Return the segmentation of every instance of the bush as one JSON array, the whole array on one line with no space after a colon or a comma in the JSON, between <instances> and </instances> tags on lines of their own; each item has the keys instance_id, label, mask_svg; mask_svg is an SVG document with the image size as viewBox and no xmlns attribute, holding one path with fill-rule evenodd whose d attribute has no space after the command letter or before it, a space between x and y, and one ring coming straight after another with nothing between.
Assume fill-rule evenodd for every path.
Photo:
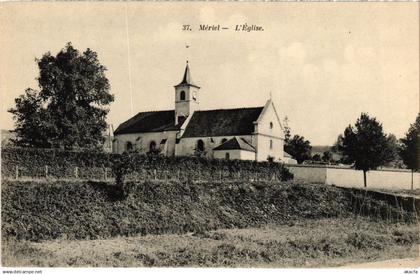
<instances>
[{"instance_id":1,"label":"bush","mask_svg":"<svg viewBox=\"0 0 420 274\"><path fill-rule=\"evenodd\" d=\"M4 181L2 188L2 235L7 238L13 238L37 241L60 238L77 239L89 239L146 234L201 232L221 228L260 226L269 223L282 223L295 218L335 216L339 214L338 210L325 201L332 197L340 203L348 204L343 191L332 188L322 189L307 185L297 188L289 184L266 183L257 190L251 183L239 182L232 184L209 183L205 184L190 184L186 182L152 182L148 181L140 183L129 182L127 186L130 190L129 194L124 200L116 197L114 184L101 183L65 182L44 183L30 182L20 183ZM283 192L297 199L284 199ZM314 193L318 193L315 199L305 199ZM305 213L309 210L311 214Z\"/></svg>"},{"instance_id":2,"label":"bush","mask_svg":"<svg viewBox=\"0 0 420 274\"><path fill-rule=\"evenodd\" d=\"M15 176L15 167L19 166L21 170L21 175L34 178L45 176L45 166L48 166L49 176L57 178L65 178L74 177L74 167L79 167L81 172L86 170L90 171L83 177L93 179L104 178L104 168L112 168L113 176L117 177L117 181L122 180L129 175L134 179L141 179L150 178L156 170L161 177L163 173L167 179L175 179L179 180L186 179L196 180L200 179L209 181L214 180L232 179L255 180L279 180L284 181L293 179L293 175L283 164L277 163L235 160L231 161L227 160L209 159L198 157L165 157L158 155L142 155L135 153L112 154L94 151L68 151L48 149L4 148L2 152L2 178L11 178Z\"/></svg>"}]
</instances>

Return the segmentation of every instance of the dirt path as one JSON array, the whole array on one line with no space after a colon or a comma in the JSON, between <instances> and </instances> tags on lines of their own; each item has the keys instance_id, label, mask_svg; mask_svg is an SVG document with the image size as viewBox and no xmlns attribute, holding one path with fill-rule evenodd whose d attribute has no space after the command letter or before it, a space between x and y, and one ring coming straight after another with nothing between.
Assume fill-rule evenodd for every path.
<instances>
[{"instance_id":1,"label":"dirt path","mask_svg":"<svg viewBox=\"0 0 420 274\"><path fill-rule=\"evenodd\" d=\"M419 268L420 266L420 257L416 257L418 258L402 259L389 260L385 261L373 262L358 264L353 264L341 267L342 268L397 268L410 269Z\"/></svg>"}]
</instances>

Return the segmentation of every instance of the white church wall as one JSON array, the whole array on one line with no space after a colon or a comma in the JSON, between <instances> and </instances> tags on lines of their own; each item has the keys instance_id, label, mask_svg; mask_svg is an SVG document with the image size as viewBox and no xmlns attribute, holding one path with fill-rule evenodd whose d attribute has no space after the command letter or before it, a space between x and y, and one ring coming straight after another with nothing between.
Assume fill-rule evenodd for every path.
<instances>
[{"instance_id":1,"label":"white church wall","mask_svg":"<svg viewBox=\"0 0 420 274\"><path fill-rule=\"evenodd\" d=\"M156 144L156 148L160 149L161 145L160 143L164 139L166 139L166 144L161 147L166 150L161 152L167 156L175 156L175 145L176 131L168 131L166 132L160 132L142 133L124 134L120 134L115 136L116 141L114 141L115 149L113 146L113 153L122 153L126 150L127 142L131 142L133 144L133 148L137 148L141 154L149 153L150 144L153 140Z\"/></svg>"},{"instance_id":2,"label":"white church wall","mask_svg":"<svg viewBox=\"0 0 420 274\"><path fill-rule=\"evenodd\" d=\"M274 161L284 161L284 153L283 149L284 143L284 133L282 127L275 111L275 108L269 100L257 122L256 129L256 136L257 157L257 161L266 161L268 157L272 157ZM271 140L272 145L269 144Z\"/></svg>"},{"instance_id":3,"label":"white church wall","mask_svg":"<svg viewBox=\"0 0 420 274\"><path fill-rule=\"evenodd\" d=\"M216 150L215 152L214 150L213 158L218 159L226 159L226 155L228 152L229 156L229 159L232 160L237 159L241 159L241 150Z\"/></svg>"},{"instance_id":4,"label":"white church wall","mask_svg":"<svg viewBox=\"0 0 420 274\"><path fill-rule=\"evenodd\" d=\"M276 138L272 136L268 136L260 134L256 134L257 146L257 161L267 161L269 157L272 157L274 161L278 162L280 161L284 161L283 148L284 143L282 139ZM272 145L269 145L271 141Z\"/></svg>"},{"instance_id":5,"label":"white church wall","mask_svg":"<svg viewBox=\"0 0 420 274\"><path fill-rule=\"evenodd\" d=\"M214 152L213 157L217 159L226 159L226 154L229 153L229 159L232 160L250 160L254 161L255 159L255 152L248 151L244 150L217 150L215 151Z\"/></svg>"},{"instance_id":6,"label":"white church wall","mask_svg":"<svg viewBox=\"0 0 420 274\"><path fill-rule=\"evenodd\" d=\"M177 116L178 116L182 115L187 116L191 115L194 111L198 109L198 103L199 105L198 99L199 89L195 87L183 85L184 86L179 86L175 88L175 111ZM180 94L183 90L185 94L185 99L181 100ZM193 95L195 92L195 100Z\"/></svg>"},{"instance_id":7,"label":"white church wall","mask_svg":"<svg viewBox=\"0 0 420 274\"><path fill-rule=\"evenodd\" d=\"M197 146L197 141L201 139L204 143L204 149L206 158L213 158L213 149L221 144L223 139L229 140L235 136L215 136L217 137L201 137L181 138L179 144L177 144L176 149L175 156L190 156L194 155L196 146ZM251 135L244 135L240 136L236 136L237 137L244 138L248 143L252 144L254 143L252 139L255 138Z\"/></svg>"},{"instance_id":8,"label":"white church wall","mask_svg":"<svg viewBox=\"0 0 420 274\"><path fill-rule=\"evenodd\" d=\"M257 131L258 133L277 137L278 138L284 138L284 133L281 125L274 108L273 104L269 100L268 103L265 107L259 118L258 123ZM271 128L270 123L272 123L272 127Z\"/></svg>"},{"instance_id":9,"label":"white church wall","mask_svg":"<svg viewBox=\"0 0 420 274\"><path fill-rule=\"evenodd\" d=\"M251 160L255 161L256 159L256 153L251 151L241 150L240 153L241 154L240 157L241 160Z\"/></svg>"}]
</instances>

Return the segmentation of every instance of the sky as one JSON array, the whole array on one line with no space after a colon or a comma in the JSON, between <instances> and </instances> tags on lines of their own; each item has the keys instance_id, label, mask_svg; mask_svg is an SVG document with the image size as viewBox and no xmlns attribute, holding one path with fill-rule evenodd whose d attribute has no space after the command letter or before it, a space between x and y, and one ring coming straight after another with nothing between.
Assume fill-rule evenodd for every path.
<instances>
[{"instance_id":1,"label":"sky","mask_svg":"<svg viewBox=\"0 0 420 274\"><path fill-rule=\"evenodd\" d=\"M23 93L27 87L38 89L36 78L39 73L35 60L47 52L58 53L68 42L81 51L90 48L98 53L99 60L105 67L115 100L111 105L107 120L114 128L139 111L174 109L174 86L181 81L186 61L188 59L194 82L200 86L200 109L211 109L262 106L271 96L282 119L287 116L293 134L302 135L314 145L332 145L348 124L353 124L363 111L382 122L384 131L402 137L419 112L419 3L270 3L180 2L176 3L160 2L89 2L33 3L0 3L0 128L13 130L13 119L6 110L14 106L14 99ZM235 25L245 24L262 26L265 31L245 32L234 32ZM200 24L219 24L230 29L211 32L197 31ZM184 24L190 24L193 31L182 31Z\"/></svg>"}]
</instances>

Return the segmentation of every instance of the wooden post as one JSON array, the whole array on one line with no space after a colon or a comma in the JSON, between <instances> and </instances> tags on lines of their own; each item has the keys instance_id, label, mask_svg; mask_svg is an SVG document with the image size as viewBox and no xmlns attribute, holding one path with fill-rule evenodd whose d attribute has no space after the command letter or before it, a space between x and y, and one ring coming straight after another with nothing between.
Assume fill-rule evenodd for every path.
<instances>
[{"instance_id":1,"label":"wooden post","mask_svg":"<svg viewBox=\"0 0 420 274\"><path fill-rule=\"evenodd\" d=\"M107 167L104 167L104 178L106 182L107 180Z\"/></svg>"},{"instance_id":2,"label":"wooden post","mask_svg":"<svg viewBox=\"0 0 420 274\"><path fill-rule=\"evenodd\" d=\"M48 167L46 164L45 169L45 176L47 179L48 175Z\"/></svg>"},{"instance_id":3,"label":"wooden post","mask_svg":"<svg viewBox=\"0 0 420 274\"><path fill-rule=\"evenodd\" d=\"M155 182L157 178L156 172L156 169L154 169L154 178Z\"/></svg>"},{"instance_id":4,"label":"wooden post","mask_svg":"<svg viewBox=\"0 0 420 274\"><path fill-rule=\"evenodd\" d=\"M75 177L76 178L78 178L78 167L76 166L74 171Z\"/></svg>"},{"instance_id":5,"label":"wooden post","mask_svg":"<svg viewBox=\"0 0 420 274\"><path fill-rule=\"evenodd\" d=\"M414 171L412 168L411 173L411 190L415 189L414 188Z\"/></svg>"},{"instance_id":6,"label":"wooden post","mask_svg":"<svg viewBox=\"0 0 420 274\"><path fill-rule=\"evenodd\" d=\"M19 167L20 166L16 165L15 174L15 179L18 179L19 175Z\"/></svg>"},{"instance_id":7,"label":"wooden post","mask_svg":"<svg viewBox=\"0 0 420 274\"><path fill-rule=\"evenodd\" d=\"M220 169L219 174L219 179L221 183L222 180L222 172Z\"/></svg>"}]
</instances>

